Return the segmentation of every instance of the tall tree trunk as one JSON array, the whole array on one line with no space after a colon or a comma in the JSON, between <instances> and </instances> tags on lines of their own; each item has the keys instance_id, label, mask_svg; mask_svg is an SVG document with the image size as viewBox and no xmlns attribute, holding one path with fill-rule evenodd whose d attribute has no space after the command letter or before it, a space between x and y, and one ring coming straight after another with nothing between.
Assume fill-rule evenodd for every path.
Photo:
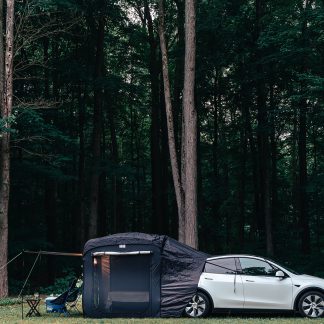
<instances>
[{"instance_id":1,"label":"tall tree trunk","mask_svg":"<svg viewBox=\"0 0 324 324\"><path fill-rule=\"evenodd\" d=\"M4 24L3 23L3 11L4 7L3 4L3 0L0 0L0 100L1 108L3 104L4 88L4 47L3 28ZM2 115L0 116L1 118L2 116ZM1 112L2 114L2 109Z\"/></svg>"},{"instance_id":2,"label":"tall tree trunk","mask_svg":"<svg viewBox=\"0 0 324 324\"><path fill-rule=\"evenodd\" d=\"M243 119L243 128L244 126L246 140L249 147L249 156L252 169L253 188L254 202L254 207L253 216L251 220L249 235L249 239L256 240L258 237L258 222L260 210L259 188L258 169L257 153L255 139L253 135L252 123L250 109L252 105L252 101L251 96L249 89L252 85L245 79L243 71L243 64L240 65L241 75L241 87L240 92L242 117Z\"/></svg>"},{"instance_id":3,"label":"tall tree trunk","mask_svg":"<svg viewBox=\"0 0 324 324\"><path fill-rule=\"evenodd\" d=\"M163 79L159 82L161 83L160 88L160 102L161 124L161 190L160 201L161 207L164 212L162 224L160 231L162 233L169 235L170 230L169 226L170 222L170 215L168 201L169 170L168 165L169 158L168 139L167 130L167 126L166 113L164 99L163 83Z\"/></svg>"},{"instance_id":4,"label":"tall tree trunk","mask_svg":"<svg viewBox=\"0 0 324 324\"><path fill-rule=\"evenodd\" d=\"M115 175L112 176L113 204L113 212L114 228L115 232L119 232L125 230L126 225L123 216L123 212L122 189L122 183L119 177ZM114 163L114 168L118 168L119 158L118 145L117 138L115 120L115 110L113 106L109 104L108 118L109 126L111 141L111 151L112 159Z\"/></svg>"},{"instance_id":5,"label":"tall tree trunk","mask_svg":"<svg viewBox=\"0 0 324 324\"><path fill-rule=\"evenodd\" d=\"M174 128L174 121L171 98L170 84L168 68L168 55L165 37L164 16L164 5L163 0L159 0L159 32L162 61L163 82L164 86L164 92L166 115L167 121L168 141L172 173L173 181L176 197L178 213L178 238L180 242L184 242L185 239L184 234L184 194L181 182L181 180L176 146Z\"/></svg>"},{"instance_id":6,"label":"tall tree trunk","mask_svg":"<svg viewBox=\"0 0 324 324\"><path fill-rule=\"evenodd\" d=\"M278 154L277 151L276 130L275 125L276 121L275 116L276 118L276 110L274 96L274 86L272 83L270 86L270 132L271 130L270 137L271 163L271 197L272 195L271 204L271 215L274 225L276 220L279 220L278 215L278 189L277 180L278 176L277 163Z\"/></svg>"},{"instance_id":7,"label":"tall tree trunk","mask_svg":"<svg viewBox=\"0 0 324 324\"><path fill-rule=\"evenodd\" d=\"M4 130L1 137L0 184L0 266L7 264L8 250L8 212L10 188L10 132ZM1 104L1 118L5 118L5 127L9 129L10 127L10 120L12 113L13 87L13 51L14 29L14 0L7 0L6 25L6 47L5 56L4 75L3 72L3 64L1 65L0 72L0 78L4 78L4 88L0 90L3 94L3 101ZM8 295L8 275L7 268L6 266L0 270L0 298ZM1 32L0 56L3 56L3 48L1 49L3 43L2 34ZM3 7L0 2L0 11ZM0 64L3 63L3 59L0 59ZM0 22L2 25L3 18Z\"/></svg>"},{"instance_id":8,"label":"tall tree trunk","mask_svg":"<svg viewBox=\"0 0 324 324\"><path fill-rule=\"evenodd\" d=\"M197 220L197 112L195 106L195 96L194 92L195 86L195 58L196 54L195 33L196 15L195 0L185 0L185 54L184 77L183 103L184 137L185 171L185 182L183 186L185 193L185 243L195 248L198 247Z\"/></svg>"},{"instance_id":9,"label":"tall tree trunk","mask_svg":"<svg viewBox=\"0 0 324 324\"><path fill-rule=\"evenodd\" d=\"M241 148L240 157L240 162L239 183L238 194L239 214L238 227L240 250L244 252L245 234L244 236L245 230L245 202L246 192L245 194L246 188L246 167L247 145L247 140L246 131L243 126L245 122L243 118L242 124L242 128L240 132L240 144Z\"/></svg>"},{"instance_id":10,"label":"tall tree trunk","mask_svg":"<svg viewBox=\"0 0 324 324\"><path fill-rule=\"evenodd\" d=\"M306 136L307 128L306 130L307 114L307 106L306 99L302 98L300 102L299 109L299 122L298 149L299 171L298 199L299 211L299 222L301 235L302 251L304 254L308 254L310 251L310 235L309 230L308 215L307 200L308 200L306 188L307 184L307 155L306 140Z\"/></svg>"},{"instance_id":11,"label":"tall tree trunk","mask_svg":"<svg viewBox=\"0 0 324 324\"><path fill-rule=\"evenodd\" d=\"M132 228L134 228L136 224L141 231L142 229L142 225L139 218L138 217L138 205L137 194L135 185L135 181L139 178L138 165L136 164L135 157L134 139L135 135L135 130L136 126L135 124L136 120L132 101L130 99L130 128L131 126L130 133L130 148L131 166L136 169L136 177L133 177L131 183L131 190L132 194L131 199L133 207L132 210Z\"/></svg>"},{"instance_id":12,"label":"tall tree trunk","mask_svg":"<svg viewBox=\"0 0 324 324\"><path fill-rule=\"evenodd\" d=\"M175 67L173 87L173 98L174 120L174 130L175 134L176 146L178 149L180 146L181 138L180 134L181 134L182 108L182 101L183 81L184 59L184 46L185 48L184 40L184 0L174 0L177 8L177 42L175 63Z\"/></svg>"},{"instance_id":13,"label":"tall tree trunk","mask_svg":"<svg viewBox=\"0 0 324 324\"><path fill-rule=\"evenodd\" d=\"M218 107L218 117L219 137L219 141L222 146L222 155L219 161L219 166L221 171L220 184L219 186L222 188L222 199L226 201L230 197L229 174L229 168L228 163L226 158L228 155L228 144L229 139L227 135L226 128L226 108L220 103ZM222 214L222 218L224 219L225 226L226 240L225 247L226 251L230 252L232 244L232 229L233 217L228 213L226 208Z\"/></svg>"},{"instance_id":14,"label":"tall tree trunk","mask_svg":"<svg viewBox=\"0 0 324 324\"><path fill-rule=\"evenodd\" d=\"M290 143L291 141L291 149L290 147L291 152L290 165L291 175L290 180L292 185L291 189L293 201L292 200L293 208L293 215L292 221L293 219L292 226L294 231L297 232L300 225L298 212L299 208L298 204L299 200L298 193L298 140L298 117L297 106L293 106L293 110L292 129Z\"/></svg>"},{"instance_id":15,"label":"tall tree trunk","mask_svg":"<svg viewBox=\"0 0 324 324\"><path fill-rule=\"evenodd\" d=\"M78 125L79 147L78 172L78 208L79 220L80 226L77 232L77 244L80 249L86 241L85 233L85 207L86 209L85 200L85 137L84 133L85 123L85 107L86 91L86 87L83 88L80 84L78 91L78 106L79 110L78 117Z\"/></svg>"},{"instance_id":16,"label":"tall tree trunk","mask_svg":"<svg viewBox=\"0 0 324 324\"><path fill-rule=\"evenodd\" d=\"M196 50L195 39L195 0L186 0L185 5L185 53L184 76L183 107L182 132L181 165L181 176L180 173L175 142L174 129L174 123L171 99L170 85L168 69L168 59L164 27L164 7L163 0L159 0L159 9L160 21L159 28L160 42L162 57L162 64L164 87L168 132L168 138L172 173L176 196L177 200L179 224L178 239L183 242L195 248L198 248L197 221L197 112L195 108L195 98L194 94L195 82L195 54Z\"/></svg>"},{"instance_id":17,"label":"tall tree trunk","mask_svg":"<svg viewBox=\"0 0 324 324\"><path fill-rule=\"evenodd\" d=\"M157 42L155 38L152 18L147 0L144 1L145 17L147 22L148 36L148 40L150 49L149 58L149 68L151 92L151 135L150 139L151 145L151 164L152 186L152 215L153 217L152 228L154 232L159 232L162 228L164 211L162 210L161 201L161 161L160 138L160 125L159 110L160 106L159 101L159 65L157 57Z\"/></svg>"},{"instance_id":18,"label":"tall tree trunk","mask_svg":"<svg viewBox=\"0 0 324 324\"><path fill-rule=\"evenodd\" d=\"M258 62L256 67L257 77L256 83L257 99L257 109L258 131L258 149L260 189L261 197L261 208L264 220L266 241L266 250L268 255L273 255L272 225L271 210L270 173L270 169L269 160L270 156L269 152L268 119L268 115L266 101L266 90L264 76L264 69L262 63ZM256 0L256 39L258 39L262 30L262 19L264 15L264 6L265 8L264 0ZM258 61L263 57L260 49L256 48L256 56Z\"/></svg>"},{"instance_id":19,"label":"tall tree trunk","mask_svg":"<svg viewBox=\"0 0 324 324\"><path fill-rule=\"evenodd\" d=\"M56 207L57 191L57 180L50 178L45 180L44 208L45 209L46 221L47 230L46 231L46 237L48 246L52 249L56 248L57 238L57 221L56 223L57 217ZM49 282L54 282L55 278L56 268L56 261L51 258L47 258L47 275Z\"/></svg>"},{"instance_id":20,"label":"tall tree trunk","mask_svg":"<svg viewBox=\"0 0 324 324\"><path fill-rule=\"evenodd\" d=\"M212 170L211 174L213 179L212 183L215 189L214 190L212 201L212 219L215 224L220 224L220 215L219 211L220 203L220 190L218 189L220 186L220 153L219 142L220 144L219 135L219 109L221 105L221 98L222 100L221 91L221 84L220 69L216 68L214 76L213 97L213 127L212 160ZM202 235L212 235L213 244L216 246L219 245L219 240L217 236L213 232L212 228L208 227Z\"/></svg>"},{"instance_id":21,"label":"tall tree trunk","mask_svg":"<svg viewBox=\"0 0 324 324\"><path fill-rule=\"evenodd\" d=\"M308 198L306 189L307 183L307 112L306 87L306 83L303 79L300 83L300 95L301 97L299 103L299 122L298 145L299 176L298 191L298 201L299 223L301 239L301 249L304 254L308 254L310 251L310 235L308 215ZM307 24L306 11L312 3L312 0L303 1L305 16L303 18L301 38L303 48L307 47ZM306 56L303 54L301 62L301 73L307 73Z\"/></svg>"},{"instance_id":22,"label":"tall tree trunk","mask_svg":"<svg viewBox=\"0 0 324 324\"><path fill-rule=\"evenodd\" d=\"M214 185L217 185L219 178L219 121L218 112L220 104L221 99L220 92L220 78L218 70L216 70L215 75L214 87L213 102L214 104L213 119L213 171ZM216 195L214 199L214 212L216 212L218 204L218 195Z\"/></svg>"},{"instance_id":23,"label":"tall tree trunk","mask_svg":"<svg viewBox=\"0 0 324 324\"><path fill-rule=\"evenodd\" d=\"M98 24L95 68L94 83L94 103L93 126L93 149L92 153L93 165L91 179L91 187L90 191L91 199L90 207L89 230L88 237L91 238L96 237L98 232L98 216L100 175L101 149L102 119L103 90L101 84L102 80L104 63L104 44L105 22L104 15L101 13Z\"/></svg>"},{"instance_id":24,"label":"tall tree trunk","mask_svg":"<svg viewBox=\"0 0 324 324\"><path fill-rule=\"evenodd\" d=\"M252 168L253 185L254 201L254 216L251 223L251 227L250 234L254 236L254 239L258 237L258 223L260 211L260 206L259 185L260 185L258 177L259 171L258 173L258 168L257 153L255 139L253 135L251 116L250 109L251 104L251 100L245 96L248 92L248 87L243 81L241 90L242 106L242 114L244 118L245 128L249 146Z\"/></svg>"},{"instance_id":25,"label":"tall tree trunk","mask_svg":"<svg viewBox=\"0 0 324 324\"><path fill-rule=\"evenodd\" d=\"M183 195L183 200L182 215L178 219L178 237L179 241L184 242L185 240L185 230L184 207L184 196L183 185L185 177L184 174L184 143L183 139L184 135L183 120L183 99L182 92L183 94L184 71L184 60L185 38L184 26L185 24L185 5L184 0L174 0L177 8L177 55L175 61L175 72L173 86L173 111L175 139L175 143L177 150L178 159L180 171L181 186Z\"/></svg>"}]
</instances>

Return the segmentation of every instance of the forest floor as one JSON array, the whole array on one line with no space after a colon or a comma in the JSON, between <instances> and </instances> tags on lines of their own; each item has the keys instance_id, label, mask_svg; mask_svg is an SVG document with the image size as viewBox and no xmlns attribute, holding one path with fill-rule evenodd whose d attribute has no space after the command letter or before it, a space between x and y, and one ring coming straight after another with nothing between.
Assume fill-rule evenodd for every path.
<instances>
[{"instance_id":1,"label":"forest floor","mask_svg":"<svg viewBox=\"0 0 324 324\"><path fill-rule=\"evenodd\" d=\"M293 317L281 316L271 317L263 315L257 317L244 315L240 316L225 316L215 315L206 319L190 319L186 318L174 319L97 319L84 319L81 315L74 313L69 317L55 315L46 313L44 304L40 305L39 310L41 314L41 317L24 318L22 321L21 313L22 309L20 304L12 305L0 306L0 324L32 322L43 323L67 323L72 324L87 323L136 324L194 324L192 323L199 324L247 324L251 323L254 324L272 324L276 323L283 324L304 324L319 323L324 324L324 318L315 320L305 319L297 317ZM24 311L25 315L28 310L25 306Z\"/></svg>"}]
</instances>

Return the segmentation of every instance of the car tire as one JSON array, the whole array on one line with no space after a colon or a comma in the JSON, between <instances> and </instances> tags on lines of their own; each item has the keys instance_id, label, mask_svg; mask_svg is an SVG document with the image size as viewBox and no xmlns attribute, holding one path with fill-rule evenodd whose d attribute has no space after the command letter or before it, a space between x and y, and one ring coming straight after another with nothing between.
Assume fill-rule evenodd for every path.
<instances>
[{"instance_id":1,"label":"car tire","mask_svg":"<svg viewBox=\"0 0 324 324\"><path fill-rule=\"evenodd\" d=\"M204 317L208 315L210 311L210 303L209 299L205 294L201 292L197 292L192 298L191 300L186 307L184 312L187 317L193 318Z\"/></svg>"},{"instance_id":2,"label":"car tire","mask_svg":"<svg viewBox=\"0 0 324 324\"><path fill-rule=\"evenodd\" d=\"M312 318L320 318L324 313L324 294L320 292L316 291L309 291L302 295L299 300L298 304L298 308L301 315L305 317Z\"/></svg>"}]
</instances>

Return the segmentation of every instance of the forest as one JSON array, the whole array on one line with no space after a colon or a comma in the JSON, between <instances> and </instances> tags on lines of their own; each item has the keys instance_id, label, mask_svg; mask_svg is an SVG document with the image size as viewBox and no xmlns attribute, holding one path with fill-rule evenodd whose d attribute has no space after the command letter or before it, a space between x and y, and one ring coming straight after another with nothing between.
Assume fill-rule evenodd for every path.
<instances>
[{"instance_id":1,"label":"forest","mask_svg":"<svg viewBox=\"0 0 324 324\"><path fill-rule=\"evenodd\" d=\"M271 257L285 262L298 270L320 275L324 274L324 7L324 0L199 0L195 1L175 0L0 0L0 73L1 116L0 121L1 160L0 213L0 264L23 250L39 250L81 252L86 239L114 233L133 231L168 235L210 254L249 253ZM20 263L9 265L9 292L21 278ZM1 270L0 292L4 295L8 293L3 283L5 272ZM51 267L52 274L59 275L52 262L44 262L43 267Z\"/></svg>"}]
</instances>

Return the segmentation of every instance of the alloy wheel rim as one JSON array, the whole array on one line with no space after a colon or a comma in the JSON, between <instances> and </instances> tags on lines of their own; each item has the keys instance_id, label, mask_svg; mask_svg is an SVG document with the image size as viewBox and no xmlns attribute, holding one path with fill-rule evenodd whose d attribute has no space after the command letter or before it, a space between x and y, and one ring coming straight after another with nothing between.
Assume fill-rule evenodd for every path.
<instances>
[{"instance_id":1,"label":"alloy wheel rim","mask_svg":"<svg viewBox=\"0 0 324 324\"><path fill-rule=\"evenodd\" d=\"M314 318L322 316L324 312L324 302L323 298L315 294L313 294L304 298L302 305L303 312L309 317L313 317Z\"/></svg>"},{"instance_id":2,"label":"alloy wheel rim","mask_svg":"<svg viewBox=\"0 0 324 324\"><path fill-rule=\"evenodd\" d=\"M191 317L197 317L201 316L204 312L206 308L206 303L204 299L200 296L199 295L195 295L189 303L187 307L185 309L186 313Z\"/></svg>"}]
</instances>

